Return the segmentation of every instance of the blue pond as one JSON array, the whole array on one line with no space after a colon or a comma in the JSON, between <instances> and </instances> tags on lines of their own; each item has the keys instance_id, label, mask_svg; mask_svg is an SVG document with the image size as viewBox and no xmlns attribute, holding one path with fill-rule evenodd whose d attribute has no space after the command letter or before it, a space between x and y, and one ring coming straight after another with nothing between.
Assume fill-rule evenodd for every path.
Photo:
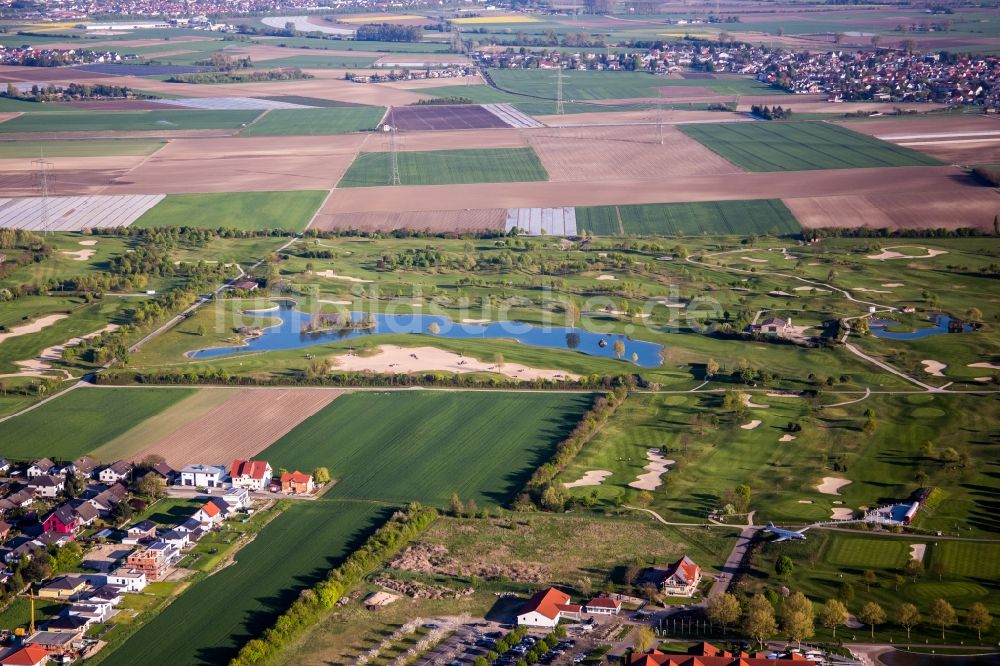
<instances>
[{"instance_id":1,"label":"blue pond","mask_svg":"<svg viewBox=\"0 0 1000 666\"><path fill-rule=\"evenodd\" d=\"M933 321L934 326L921 328L908 332L894 332L885 330L886 326L892 325L898 322L882 320L874 320L870 322L870 330L875 337L896 340L913 340L935 335L958 331L951 331L953 321L956 327L960 324L948 315L940 314L935 317ZM976 328L971 324L961 324L961 333L973 332Z\"/></svg>"},{"instance_id":2,"label":"blue pond","mask_svg":"<svg viewBox=\"0 0 1000 666\"><path fill-rule=\"evenodd\" d=\"M268 320L279 319L281 324L264 329L262 335L248 340L245 345L195 350L187 353L188 358L199 359L220 357L239 353L258 352L302 348L325 343L380 334L397 334L401 333L430 335L427 329L435 322L441 330L433 336L451 339L510 339L530 346L573 350L589 355L615 358L614 341L621 340L625 346L624 359L631 360L634 353L637 358L636 364L642 367L657 367L661 365L661 345L632 339L616 334L599 334L575 328L545 328L521 322L507 321L479 324L455 323L446 316L403 314L374 314L375 327L362 329L350 328L317 332L303 332L303 328L311 321L311 316L297 309L292 301L279 301L277 309L249 311L244 313L254 318L252 325L267 326ZM352 311L352 321L361 322L365 314Z\"/></svg>"}]
</instances>

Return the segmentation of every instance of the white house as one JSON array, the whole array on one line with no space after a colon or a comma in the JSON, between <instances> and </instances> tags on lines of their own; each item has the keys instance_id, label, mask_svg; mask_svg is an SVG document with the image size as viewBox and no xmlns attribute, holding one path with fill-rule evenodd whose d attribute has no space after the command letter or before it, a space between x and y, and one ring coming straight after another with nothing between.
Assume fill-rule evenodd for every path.
<instances>
[{"instance_id":1,"label":"white house","mask_svg":"<svg viewBox=\"0 0 1000 666\"><path fill-rule=\"evenodd\" d=\"M556 627L561 619L580 619L583 609L580 605L570 604L570 596L555 588L548 588L537 593L523 606L517 617L517 625L550 628Z\"/></svg>"},{"instance_id":2,"label":"white house","mask_svg":"<svg viewBox=\"0 0 1000 666\"><path fill-rule=\"evenodd\" d=\"M231 467L230 476L233 487L244 488L254 491L263 491L267 489L273 479L273 470L268 462L255 460L235 460Z\"/></svg>"},{"instance_id":3,"label":"white house","mask_svg":"<svg viewBox=\"0 0 1000 666\"><path fill-rule=\"evenodd\" d=\"M622 605L620 601L607 596L601 595L587 602L585 606L585 610L587 614L598 615L617 615L620 611Z\"/></svg>"},{"instance_id":4,"label":"white house","mask_svg":"<svg viewBox=\"0 0 1000 666\"><path fill-rule=\"evenodd\" d=\"M684 556L665 570L655 570L658 578L657 583L663 593L670 596L679 596L690 597L694 595L702 579L701 568L688 557Z\"/></svg>"},{"instance_id":5,"label":"white house","mask_svg":"<svg viewBox=\"0 0 1000 666\"><path fill-rule=\"evenodd\" d=\"M213 525L220 524L225 517L222 510L215 502L208 501L192 515L193 519L198 521L202 525Z\"/></svg>"},{"instance_id":6,"label":"white house","mask_svg":"<svg viewBox=\"0 0 1000 666\"><path fill-rule=\"evenodd\" d=\"M127 461L120 460L107 467L99 472L98 477L100 481L109 485L120 481L127 480L133 469L133 465Z\"/></svg>"},{"instance_id":7,"label":"white house","mask_svg":"<svg viewBox=\"0 0 1000 666\"><path fill-rule=\"evenodd\" d=\"M56 466L52 461L46 458L44 458L34 462L26 471L26 475L29 479L44 475L49 475Z\"/></svg>"},{"instance_id":8,"label":"white house","mask_svg":"<svg viewBox=\"0 0 1000 666\"><path fill-rule=\"evenodd\" d=\"M37 496L48 498L56 498L64 488L65 484L65 480L62 476L44 475L39 475L31 479L28 483L28 487L35 492Z\"/></svg>"},{"instance_id":9,"label":"white house","mask_svg":"<svg viewBox=\"0 0 1000 666\"><path fill-rule=\"evenodd\" d=\"M196 487L219 488L224 487L226 476L226 470L224 466L218 466L198 464L193 464L185 467L180 470L180 479L178 485L185 486Z\"/></svg>"},{"instance_id":10,"label":"white house","mask_svg":"<svg viewBox=\"0 0 1000 666\"><path fill-rule=\"evenodd\" d=\"M241 510L246 508L251 504L250 491L245 488L234 487L227 490L224 494L222 499L234 510Z\"/></svg>"},{"instance_id":11,"label":"white house","mask_svg":"<svg viewBox=\"0 0 1000 666\"><path fill-rule=\"evenodd\" d=\"M145 588L147 584L147 579L144 572L132 569L122 566L107 574L81 574L91 585L99 586L103 586L107 585L119 588L124 592L138 592Z\"/></svg>"}]
</instances>

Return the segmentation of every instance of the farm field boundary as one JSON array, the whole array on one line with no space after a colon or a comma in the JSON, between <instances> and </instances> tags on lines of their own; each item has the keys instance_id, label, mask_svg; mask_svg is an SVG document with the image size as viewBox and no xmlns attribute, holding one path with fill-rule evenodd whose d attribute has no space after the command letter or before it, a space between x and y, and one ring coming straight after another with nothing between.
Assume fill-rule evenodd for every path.
<instances>
[{"instance_id":1,"label":"farm field boundary","mask_svg":"<svg viewBox=\"0 0 1000 666\"><path fill-rule=\"evenodd\" d=\"M137 227L146 228L185 226L211 228L234 228L247 231L277 229L292 231L302 231L322 204L327 193L323 191L296 191L292 192L250 192L228 193L170 194L134 222Z\"/></svg>"},{"instance_id":2,"label":"farm field boundary","mask_svg":"<svg viewBox=\"0 0 1000 666\"><path fill-rule=\"evenodd\" d=\"M398 163L401 183L405 185L426 185L545 181L548 176L538 157L530 147L503 149L447 150L419 152L398 152ZM378 186L390 184L390 154L383 152L359 153L342 178L338 187L345 188Z\"/></svg>"},{"instance_id":3,"label":"farm field boundary","mask_svg":"<svg viewBox=\"0 0 1000 666\"><path fill-rule=\"evenodd\" d=\"M780 234L799 233L801 228L793 215L779 199L756 200L587 207L576 208L577 226L580 231L588 231L596 235L636 234L640 235L761 234L776 231Z\"/></svg>"},{"instance_id":4,"label":"farm field boundary","mask_svg":"<svg viewBox=\"0 0 1000 666\"><path fill-rule=\"evenodd\" d=\"M360 106L337 106L339 107L296 109L274 109L241 131L241 136L333 135L372 130L378 125L385 111L384 107Z\"/></svg>"}]
</instances>

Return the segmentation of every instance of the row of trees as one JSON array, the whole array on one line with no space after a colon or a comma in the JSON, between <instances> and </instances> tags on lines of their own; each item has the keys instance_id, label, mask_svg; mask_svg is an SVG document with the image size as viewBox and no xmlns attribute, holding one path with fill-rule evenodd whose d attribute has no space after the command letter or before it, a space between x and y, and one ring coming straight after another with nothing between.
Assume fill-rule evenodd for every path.
<instances>
[{"instance_id":1,"label":"row of trees","mask_svg":"<svg viewBox=\"0 0 1000 666\"><path fill-rule=\"evenodd\" d=\"M837 598L828 599L819 610L818 617L813 603L801 592L795 592L780 602L780 608L776 610L775 604L764 595L759 593L748 599L742 599L729 592L709 599L706 614L710 621L721 626L724 631L738 625L763 649L764 643L780 633L799 644L814 635L816 620L836 637L837 629L850 621L851 615L845 603ZM946 599L938 598L928 608L926 621L941 629L941 638L945 640L945 630L958 622L958 614ZM925 618L914 604L905 601L896 609L892 622L905 630L909 641L912 629L925 622ZM869 627L873 640L875 629L888 621L889 617L882 605L870 600L862 606L856 615L857 621ZM977 602L970 606L964 617L964 626L976 631L979 637L992 625L993 619L985 604Z\"/></svg>"},{"instance_id":2,"label":"row of trees","mask_svg":"<svg viewBox=\"0 0 1000 666\"><path fill-rule=\"evenodd\" d=\"M392 24L372 24L358 27L355 34L355 40L362 41L412 42L421 42L423 31L421 26L411 26Z\"/></svg>"}]
</instances>

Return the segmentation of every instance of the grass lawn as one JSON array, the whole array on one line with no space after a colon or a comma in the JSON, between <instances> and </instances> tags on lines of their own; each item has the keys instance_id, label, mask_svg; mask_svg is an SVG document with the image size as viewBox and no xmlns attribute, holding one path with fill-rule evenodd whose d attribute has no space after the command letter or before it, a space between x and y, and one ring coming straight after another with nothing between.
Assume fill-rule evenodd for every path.
<instances>
[{"instance_id":1,"label":"grass lawn","mask_svg":"<svg viewBox=\"0 0 1000 666\"><path fill-rule=\"evenodd\" d=\"M344 395L302 423L259 455L277 468L309 470L326 465L337 483L325 496L332 498L402 503L415 500L444 507L454 492L464 500L473 499L482 507L509 503L536 467L550 457L554 445L566 435L593 399L588 394L532 394L457 392L376 393L366 392Z\"/></svg>"},{"instance_id":2,"label":"grass lawn","mask_svg":"<svg viewBox=\"0 0 1000 666\"><path fill-rule=\"evenodd\" d=\"M755 122L746 123L679 125L679 129L721 156L749 171L762 172L875 167L941 165L938 160L913 150L899 146L828 123L820 122Z\"/></svg>"},{"instance_id":3,"label":"grass lawn","mask_svg":"<svg viewBox=\"0 0 1000 666\"><path fill-rule=\"evenodd\" d=\"M28 628L31 618L31 609L29 600L23 597L15 597L8 607L0 612L0 629L5 629L11 631L18 628ZM35 622L40 624L53 617L65 608L65 604L49 600L42 599L35 602Z\"/></svg>"},{"instance_id":4,"label":"grass lawn","mask_svg":"<svg viewBox=\"0 0 1000 666\"><path fill-rule=\"evenodd\" d=\"M134 224L142 228L183 226L213 228L234 228L242 230L258 230L281 229L302 232L327 195L326 191L295 191L290 192L264 192L171 194L139 218Z\"/></svg>"},{"instance_id":5,"label":"grass lawn","mask_svg":"<svg viewBox=\"0 0 1000 666\"><path fill-rule=\"evenodd\" d=\"M944 565L946 571L952 575L991 580L1000 579L1000 543L943 541L935 545L932 555L932 563L940 563Z\"/></svg>"},{"instance_id":6,"label":"grass lawn","mask_svg":"<svg viewBox=\"0 0 1000 666\"><path fill-rule=\"evenodd\" d=\"M148 389L92 388L84 387L69 392L29 412L0 423L0 440L3 444L3 455L11 459L26 460L48 457L57 460L72 460L95 449L102 444L193 393L195 389Z\"/></svg>"},{"instance_id":7,"label":"grass lawn","mask_svg":"<svg viewBox=\"0 0 1000 666\"><path fill-rule=\"evenodd\" d=\"M679 79L670 79L643 72L563 71L563 98L570 100L620 99L637 98L657 98L659 88L708 88L719 94L745 95L750 94L781 94L779 90L750 78L689 80ZM490 73L497 85L503 89L552 99L556 98L556 72L547 70L493 69Z\"/></svg>"},{"instance_id":8,"label":"grass lawn","mask_svg":"<svg viewBox=\"0 0 1000 666\"><path fill-rule=\"evenodd\" d=\"M861 537L845 537L837 534L837 538L832 540L826 555L829 563L842 567L865 568L902 568L909 559L909 552L908 545L902 540L877 539Z\"/></svg>"},{"instance_id":9,"label":"grass lawn","mask_svg":"<svg viewBox=\"0 0 1000 666\"><path fill-rule=\"evenodd\" d=\"M581 207L576 208L578 229L598 235L636 234L641 235L662 235L763 234L771 232L778 234L798 233L801 229L796 219L780 200L752 200L691 203Z\"/></svg>"},{"instance_id":10,"label":"grass lawn","mask_svg":"<svg viewBox=\"0 0 1000 666\"><path fill-rule=\"evenodd\" d=\"M137 156L150 155L164 145L161 141L123 139L119 140L106 140L46 141L18 141L0 142L0 158L29 158L36 159L41 155L47 157L79 157L120 155L124 156Z\"/></svg>"},{"instance_id":11,"label":"grass lawn","mask_svg":"<svg viewBox=\"0 0 1000 666\"><path fill-rule=\"evenodd\" d=\"M268 111L264 116L241 132L243 136L327 135L373 130L381 120L386 109L380 107L357 106L350 107L307 109L277 109Z\"/></svg>"},{"instance_id":12,"label":"grass lawn","mask_svg":"<svg viewBox=\"0 0 1000 666\"><path fill-rule=\"evenodd\" d=\"M363 56L339 56L317 54L315 55L301 55L265 61L258 61L258 67L278 68L329 69L359 69L371 67L378 58Z\"/></svg>"},{"instance_id":13,"label":"grass lawn","mask_svg":"<svg viewBox=\"0 0 1000 666\"><path fill-rule=\"evenodd\" d=\"M193 515L197 509L205 503L204 499L164 497L147 507L145 511L134 518L133 523L145 520L150 520L163 527L174 527Z\"/></svg>"},{"instance_id":14,"label":"grass lawn","mask_svg":"<svg viewBox=\"0 0 1000 666\"><path fill-rule=\"evenodd\" d=\"M220 129L237 128L254 120L262 112L254 110L249 111L237 110L215 111L203 110L157 111L93 112L82 111L62 113L47 113L40 115L29 113L0 123L0 133L53 132L178 130L203 129Z\"/></svg>"},{"instance_id":15,"label":"grass lawn","mask_svg":"<svg viewBox=\"0 0 1000 666\"><path fill-rule=\"evenodd\" d=\"M531 148L510 149L483 149L398 152L398 162L401 184L406 185L457 184L476 183L545 181L548 176L538 157ZM360 187L390 185L390 154L386 152L360 153L348 169L340 182L338 187Z\"/></svg>"}]
</instances>

